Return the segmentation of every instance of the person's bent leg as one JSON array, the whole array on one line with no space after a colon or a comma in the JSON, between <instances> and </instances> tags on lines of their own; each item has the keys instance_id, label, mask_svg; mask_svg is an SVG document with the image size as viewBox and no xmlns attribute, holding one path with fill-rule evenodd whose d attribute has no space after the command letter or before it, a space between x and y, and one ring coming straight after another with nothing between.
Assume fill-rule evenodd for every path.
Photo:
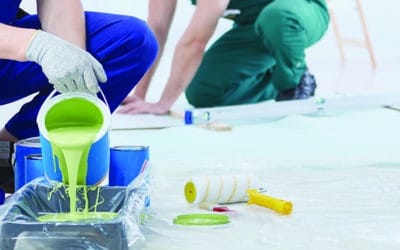
<instances>
[{"instance_id":1,"label":"person's bent leg","mask_svg":"<svg viewBox=\"0 0 400 250\"><path fill-rule=\"evenodd\" d=\"M276 91L270 82L270 70L273 66L275 62L265 49L264 46L254 31L253 25L244 25L235 27L222 36L208 49L196 74L185 92L188 102L195 107L205 107L230 105L250 103L254 103L265 100L272 99L276 96Z\"/></svg>"},{"instance_id":2,"label":"person's bent leg","mask_svg":"<svg viewBox=\"0 0 400 250\"><path fill-rule=\"evenodd\" d=\"M99 85L104 93L111 110L114 111L122 102L150 67L155 59L158 50L157 41L154 35L145 22L137 18L129 16L99 13L93 12L87 12L86 17L88 38L87 49L96 58L101 62L106 72L108 79L106 83Z\"/></svg>"},{"instance_id":3,"label":"person's bent leg","mask_svg":"<svg viewBox=\"0 0 400 250\"><path fill-rule=\"evenodd\" d=\"M305 60L305 49L309 47L321 39L327 28L329 19L326 9L315 1L301 0L294 1L276 0L265 7L257 19L255 27L257 32L261 37L268 51L270 51L276 60L276 67L273 72L272 77L272 81L275 87L279 91L283 91L293 89L300 83L304 74L307 70L307 66Z\"/></svg>"},{"instance_id":4,"label":"person's bent leg","mask_svg":"<svg viewBox=\"0 0 400 250\"><path fill-rule=\"evenodd\" d=\"M0 141L7 141L14 142L18 141L18 138L14 136L10 133L8 132L6 128L1 128L0 131Z\"/></svg>"},{"instance_id":5,"label":"person's bent leg","mask_svg":"<svg viewBox=\"0 0 400 250\"><path fill-rule=\"evenodd\" d=\"M37 95L27 101L11 119L6 123L4 128L0 131L0 138L3 140L15 141L39 135L36 123L36 115L41 105L53 88L49 83L42 71L40 66L32 62L20 62L8 60L0 60L0 89L2 90L0 93L0 105L11 103L27 97L37 93ZM18 27L38 29L40 28L40 23L36 15L31 15L13 21L13 25Z\"/></svg>"}]
</instances>

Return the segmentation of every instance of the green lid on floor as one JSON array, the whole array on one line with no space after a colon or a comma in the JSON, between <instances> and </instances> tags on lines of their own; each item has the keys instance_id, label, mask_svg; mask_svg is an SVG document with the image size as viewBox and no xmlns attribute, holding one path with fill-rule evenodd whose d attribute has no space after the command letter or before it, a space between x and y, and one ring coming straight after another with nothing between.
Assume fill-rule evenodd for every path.
<instances>
[{"instance_id":1,"label":"green lid on floor","mask_svg":"<svg viewBox=\"0 0 400 250\"><path fill-rule=\"evenodd\" d=\"M230 217L226 215L220 214L206 213L208 214L189 214L179 215L174 218L173 223L175 224L193 226L202 226L215 225L219 225L226 224L230 222Z\"/></svg>"}]
</instances>

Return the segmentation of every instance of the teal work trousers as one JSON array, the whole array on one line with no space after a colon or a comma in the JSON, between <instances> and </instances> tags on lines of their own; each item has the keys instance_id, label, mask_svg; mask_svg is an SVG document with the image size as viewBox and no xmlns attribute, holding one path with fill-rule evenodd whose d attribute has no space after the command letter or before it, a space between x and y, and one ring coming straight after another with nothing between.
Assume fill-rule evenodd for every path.
<instances>
[{"instance_id":1,"label":"teal work trousers","mask_svg":"<svg viewBox=\"0 0 400 250\"><path fill-rule=\"evenodd\" d=\"M307 67L305 60L305 50L321 39L327 29L329 21L329 16L325 8L311 0L276 0L264 7L253 23L234 23L233 27L216 40L205 53L202 63L185 92L188 102L195 107L207 107L233 105L259 102L275 98L279 91L294 88L300 81L302 74L306 71Z\"/></svg>"}]
</instances>

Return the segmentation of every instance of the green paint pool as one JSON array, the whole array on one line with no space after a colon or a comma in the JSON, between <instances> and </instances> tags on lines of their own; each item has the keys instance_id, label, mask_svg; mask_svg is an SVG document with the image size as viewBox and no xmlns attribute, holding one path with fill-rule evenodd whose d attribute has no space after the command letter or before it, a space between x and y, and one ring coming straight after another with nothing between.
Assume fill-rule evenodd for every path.
<instances>
[{"instance_id":1,"label":"green paint pool","mask_svg":"<svg viewBox=\"0 0 400 250\"><path fill-rule=\"evenodd\" d=\"M112 212L76 212L74 213L55 213L47 214L37 217L37 220L41 222L77 222L77 221L81 222L89 220L89 221L96 220L110 220L116 218L118 215L118 213Z\"/></svg>"}]
</instances>

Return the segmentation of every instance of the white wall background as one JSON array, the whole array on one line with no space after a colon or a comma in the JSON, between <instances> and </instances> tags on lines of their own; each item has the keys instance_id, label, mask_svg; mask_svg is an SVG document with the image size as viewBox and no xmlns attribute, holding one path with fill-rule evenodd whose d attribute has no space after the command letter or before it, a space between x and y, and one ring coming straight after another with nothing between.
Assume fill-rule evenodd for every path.
<instances>
[{"instance_id":1,"label":"white wall background","mask_svg":"<svg viewBox=\"0 0 400 250\"><path fill-rule=\"evenodd\" d=\"M400 32L398 28L398 11L400 6L400 2L395 0L383 0L379 1L373 0L362 0L362 3L373 46L378 57L378 59L390 57L400 57L400 49L396 48L400 41ZM91 10L133 15L141 18L146 19L147 15L147 8L148 0L82 0L85 8ZM361 37L361 28L355 7L355 0L331 0L341 28L344 34L350 37ZM193 10L193 6L191 5L189 0L180 0L178 3L178 10L176 14L172 35L169 42L173 42L182 32ZM335 58L338 56L336 48L335 39L331 28L322 41L310 50L310 56L322 58ZM230 26L230 22L222 20L215 35L216 37ZM35 0L23 0L23 6L29 10L34 11L34 6ZM354 54L358 50L349 50Z\"/></svg>"},{"instance_id":2,"label":"white wall background","mask_svg":"<svg viewBox=\"0 0 400 250\"><path fill-rule=\"evenodd\" d=\"M362 0L363 7L372 43L377 59L378 63L384 61L393 61L398 64L400 57L400 50L398 47L400 43L400 31L398 27L398 12L400 5L400 1L390 0ZM164 56L157 71L152 85L149 90L149 99L154 100L158 98L164 85L169 72L169 65L172 58L173 46L181 35L193 11L193 7L188 0L180 0L168 41ZM147 18L147 8L148 0L82 0L86 10L99 11L133 15L143 19ZM348 37L358 38L362 38L361 28L358 16L354 8L354 1L350 0L332 0L335 4L335 10L339 22L339 26L343 34ZM309 60L334 61L340 60L339 54L334 34L331 26L324 38L317 44L307 51ZM16 112L23 101L16 103L0 106L0 127L11 115ZM353 47L346 47L346 53L348 57L368 60L368 55L365 49ZM222 19L212 40L212 41L231 26L231 22ZM23 0L22 7L32 12L35 12L35 0ZM185 102L181 98L178 102Z\"/></svg>"}]
</instances>

